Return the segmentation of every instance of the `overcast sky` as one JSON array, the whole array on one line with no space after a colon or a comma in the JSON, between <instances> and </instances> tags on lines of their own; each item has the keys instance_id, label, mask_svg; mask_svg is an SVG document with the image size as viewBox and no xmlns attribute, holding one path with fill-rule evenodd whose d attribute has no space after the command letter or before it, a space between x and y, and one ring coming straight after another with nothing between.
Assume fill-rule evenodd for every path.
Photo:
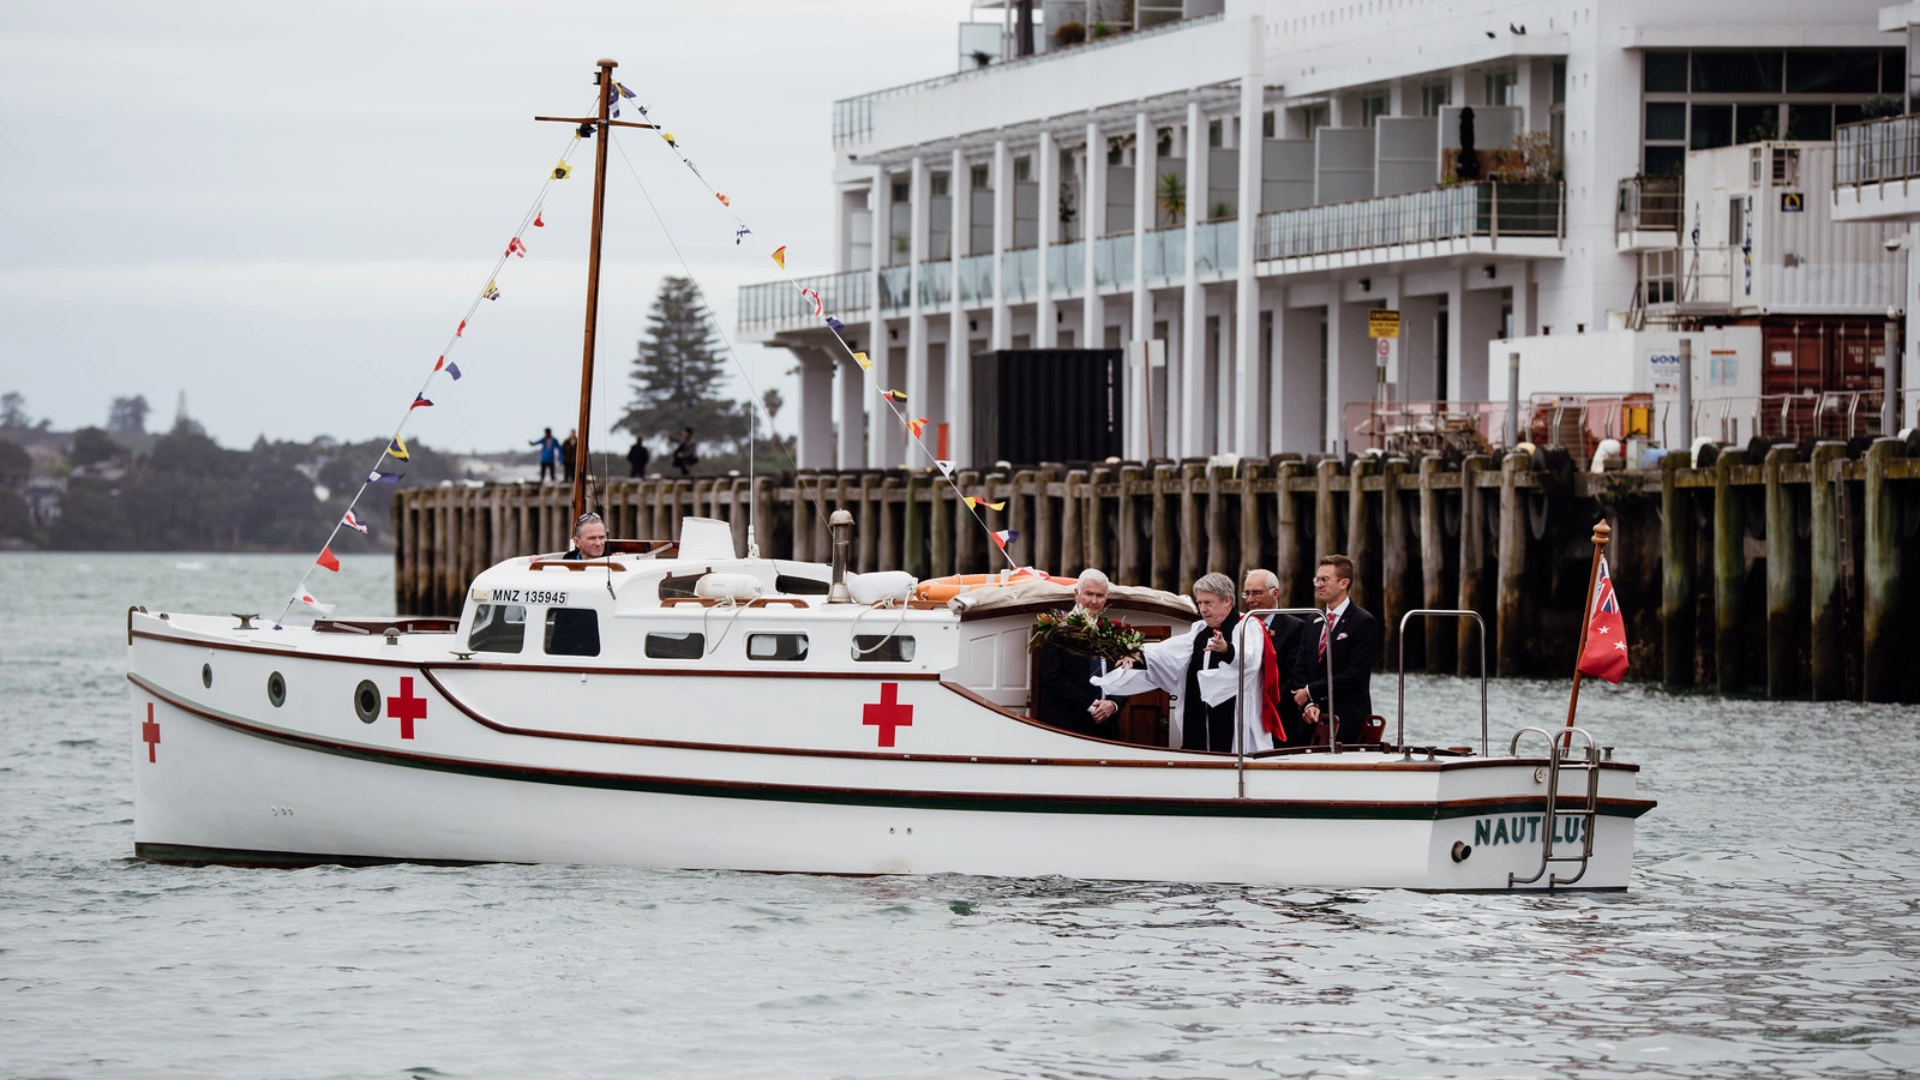
<instances>
[{"instance_id":1,"label":"overcast sky","mask_svg":"<svg viewBox=\"0 0 1920 1080\"><path fill-rule=\"evenodd\" d=\"M0 389L24 393L29 413L62 429L104 423L113 396L143 394L154 409L149 428L170 425L181 390L193 416L222 442L384 435L441 349L567 140L566 128L530 118L590 111L593 62L603 55L759 234L787 244L798 275L832 271L831 112L834 99L950 72L967 0L712 0L666 3L331 0L327 4L67 1L0 5L0 192L5 192L0 275ZM576 159L587 166L548 195L545 228L528 232L529 259L511 263L456 350L464 380L440 383L407 431L440 448L504 449L573 422L579 369L591 154L585 143ZM680 267L616 152L610 160L595 429L599 432L626 405L628 367L659 279ZM619 136L730 334L737 286L778 276L762 252L734 246L730 220L654 135L632 130ZM755 380L794 397L787 352L743 345L740 353Z\"/></svg>"}]
</instances>

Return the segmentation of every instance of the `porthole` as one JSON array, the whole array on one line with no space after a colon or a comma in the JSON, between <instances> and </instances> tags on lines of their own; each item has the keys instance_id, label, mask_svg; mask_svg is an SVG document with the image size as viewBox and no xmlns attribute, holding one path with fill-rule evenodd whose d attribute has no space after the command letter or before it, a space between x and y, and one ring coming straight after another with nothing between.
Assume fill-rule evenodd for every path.
<instances>
[{"instance_id":1,"label":"porthole","mask_svg":"<svg viewBox=\"0 0 1920 1080\"><path fill-rule=\"evenodd\" d=\"M354 692L354 705L357 716L363 723L372 724L379 718L381 695L375 683L370 680L361 680Z\"/></svg>"},{"instance_id":2,"label":"porthole","mask_svg":"<svg viewBox=\"0 0 1920 1080\"><path fill-rule=\"evenodd\" d=\"M210 688L213 680L213 676L210 664L203 664L201 675L203 687Z\"/></svg>"},{"instance_id":3,"label":"porthole","mask_svg":"<svg viewBox=\"0 0 1920 1080\"><path fill-rule=\"evenodd\" d=\"M286 685L282 674L276 671L271 673L267 681L267 695L270 702L276 708L283 705L286 697Z\"/></svg>"}]
</instances>

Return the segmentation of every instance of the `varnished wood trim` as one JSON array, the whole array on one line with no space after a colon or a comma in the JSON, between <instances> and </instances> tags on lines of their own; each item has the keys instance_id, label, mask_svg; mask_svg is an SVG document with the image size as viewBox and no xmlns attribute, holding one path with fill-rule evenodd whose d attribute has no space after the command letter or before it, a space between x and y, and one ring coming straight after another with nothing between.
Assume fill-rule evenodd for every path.
<instances>
[{"instance_id":1,"label":"varnished wood trim","mask_svg":"<svg viewBox=\"0 0 1920 1080\"><path fill-rule=\"evenodd\" d=\"M131 672L128 681L181 710L237 732L291 746L380 764L505 780L689 796L924 809L1145 816L1430 820L1478 815L1498 810L1525 813L1540 811L1540 796L1438 801L1204 799L944 791L813 786L609 773L481 761L343 742L256 723L206 708L163 689ZM1652 800L1600 799L1601 816L1636 818L1656 805Z\"/></svg>"},{"instance_id":2,"label":"varnished wood trim","mask_svg":"<svg viewBox=\"0 0 1920 1080\"><path fill-rule=\"evenodd\" d=\"M592 569L604 568L611 572L625 572L627 567L610 559L572 560L562 558L537 560L528 565L527 570L542 570L556 567L576 572Z\"/></svg>"}]
</instances>

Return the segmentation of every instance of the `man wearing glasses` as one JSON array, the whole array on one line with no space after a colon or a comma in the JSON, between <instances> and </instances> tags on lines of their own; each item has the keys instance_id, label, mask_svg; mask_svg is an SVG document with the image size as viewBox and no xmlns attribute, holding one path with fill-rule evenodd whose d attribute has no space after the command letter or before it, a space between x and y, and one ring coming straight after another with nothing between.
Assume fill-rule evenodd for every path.
<instances>
[{"instance_id":1,"label":"man wearing glasses","mask_svg":"<svg viewBox=\"0 0 1920 1080\"><path fill-rule=\"evenodd\" d=\"M599 514L590 512L579 516L573 530L573 548L562 557L568 560L585 560L600 559L605 555L607 532L603 520Z\"/></svg>"}]
</instances>

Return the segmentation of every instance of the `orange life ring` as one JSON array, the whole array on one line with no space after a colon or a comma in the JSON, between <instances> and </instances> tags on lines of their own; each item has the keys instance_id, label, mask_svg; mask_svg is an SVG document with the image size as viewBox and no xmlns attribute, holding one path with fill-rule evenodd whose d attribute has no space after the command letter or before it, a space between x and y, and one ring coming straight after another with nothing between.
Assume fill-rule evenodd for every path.
<instances>
[{"instance_id":1,"label":"orange life ring","mask_svg":"<svg viewBox=\"0 0 1920 1080\"><path fill-rule=\"evenodd\" d=\"M944 604L963 592L981 588L998 587L1040 580L1068 587L1077 586L1077 579L1043 574L1028 570L1024 571L1006 571L990 574L953 575L921 581L915 588L915 599Z\"/></svg>"}]
</instances>

